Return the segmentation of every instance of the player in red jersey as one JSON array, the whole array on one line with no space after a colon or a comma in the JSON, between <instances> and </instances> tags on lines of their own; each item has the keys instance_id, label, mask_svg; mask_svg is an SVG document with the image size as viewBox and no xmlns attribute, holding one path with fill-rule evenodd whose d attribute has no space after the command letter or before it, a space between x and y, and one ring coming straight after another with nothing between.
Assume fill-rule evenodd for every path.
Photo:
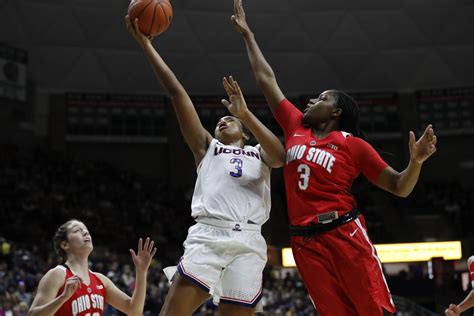
<instances>
[{"instance_id":1,"label":"player in red jersey","mask_svg":"<svg viewBox=\"0 0 474 316\"><path fill-rule=\"evenodd\" d=\"M99 316L103 314L106 303L129 315L142 315L146 292L146 280L148 268L155 253L154 242L147 238L143 246L142 238L138 243L138 252L130 251L136 270L136 284L134 292L131 298L115 286L110 279L99 273L91 272L88 267L88 258L93 249L92 239L86 226L78 220L70 220L60 226L55 235L54 240L55 249L62 258L64 263L48 271L40 281L37 293L29 312L30 316L52 315L61 316Z\"/></svg>"},{"instance_id":2,"label":"player in red jersey","mask_svg":"<svg viewBox=\"0 0 474 316\"><path fill-rule=\"evenodd\" d=\"M234 13L232 20L236 28L243 36L253 72L270 108L285 134L286 162L284 170L293 254L299 271L311 298L320 315L341 316L355 315L374 316L395 312L395 308L383 274L380 261L366 231L364 219L356 208L356 203L350 192L352 183L361 173L377 186L396 195L405 197L410 194L416 183L423 163L436 151L436 137L430 124L417 142L414 133L410 132L409 142L410 162L405 170L400 173L388 166L371 146L361 138L362 134L359 128L359 110L356 102L346 93L335 90L329 90L310 100L303 114L286 99L279 87L273 71L265 59L246 21L241 0L234 0Z\"/></svg>"},{"instance_id":3,"label":"player in red jersey","mask_svg":"<svg viewBox=\"0 0 474 316\"><path fill-rule=\"evenodd\" d=\"M471 256L468 260L468 266L470 275L471 285L472 288L470 292L467 296L462 302L457 305L453 304L448 305L450 306L445 310L445 316L458 316L465 311L473 307L474 307L474 256Z\"/></svg>"}]
</instances>

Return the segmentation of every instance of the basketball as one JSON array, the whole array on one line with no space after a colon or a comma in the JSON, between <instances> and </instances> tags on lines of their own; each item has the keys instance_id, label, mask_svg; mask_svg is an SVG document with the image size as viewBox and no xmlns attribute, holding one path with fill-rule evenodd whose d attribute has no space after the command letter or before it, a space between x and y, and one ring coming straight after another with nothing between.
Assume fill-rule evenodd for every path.
<instances>
[{"instance_id":1,"label":"basketball","mask_svg":"<svg viewBox=\"0 0 474 316\"><path fill-rule=\"evenodd\" d=\"M128 9L128 14L131 22L134 23L135 18L138 18L139 30L147 36L156 36L166 31L170 24L173 16L173 10L171 4L168 0L132 0Z\"/></svg>"}]
</instances>

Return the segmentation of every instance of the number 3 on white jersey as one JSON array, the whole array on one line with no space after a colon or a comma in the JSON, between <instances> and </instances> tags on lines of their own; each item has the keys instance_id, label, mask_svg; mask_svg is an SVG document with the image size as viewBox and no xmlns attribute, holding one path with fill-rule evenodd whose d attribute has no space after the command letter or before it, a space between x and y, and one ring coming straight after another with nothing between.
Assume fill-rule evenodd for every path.
<instances>
[{"instance_id":1,"label":"number 3 on white jersey","mask_svg":"<svg viewBox=\"0 0 474 316\"><path fill-rule=\"evenodd\" d=\"M305 164L301 164L297 167L297 171L300 175L300 178L298 182L298 185L301 190L305 190L307 189L309 184L310 168Z\"/></svg>"}]
</instances>

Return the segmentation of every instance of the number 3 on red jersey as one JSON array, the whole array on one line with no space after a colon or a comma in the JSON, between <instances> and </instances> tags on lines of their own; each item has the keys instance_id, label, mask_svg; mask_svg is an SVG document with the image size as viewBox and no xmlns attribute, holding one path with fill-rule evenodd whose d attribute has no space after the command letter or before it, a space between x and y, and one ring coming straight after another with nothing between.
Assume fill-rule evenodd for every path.
<instances>
[{"instance_id":1,"label":"number 3 on red jersey","mask_svg":"<svg viewBox=\"0 0 474 316\"><path fill-rule=\"evenodd\" d=\"M300 174L300 178L298 182L298 185L301 190L305 190L308 188L309 184L310 169L308 165L304 164L300 164L297 168L297 172Z\"/></svg>"}]
</instances>

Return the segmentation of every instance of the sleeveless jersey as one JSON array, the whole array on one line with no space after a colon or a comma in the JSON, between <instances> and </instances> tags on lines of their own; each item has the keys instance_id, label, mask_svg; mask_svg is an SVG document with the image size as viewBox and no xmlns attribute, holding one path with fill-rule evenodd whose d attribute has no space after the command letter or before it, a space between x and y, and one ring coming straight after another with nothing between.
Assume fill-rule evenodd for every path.
<instances>
[{"instance_id":1,"label":"sleeveless jersey","mask_svg":"<svg viewBox=\"0 0 474 316\"><path fill-rule=\"evenodd\" d=\"M333 131L323 138L319 139L314 136L311 128L302 125L303 113L285 98L276 110L274 114L285 135L286 163L284 169L285 184L287 196L289 217L291 225L298 225L303 226L316 221L317 215L338 210L339 216L356 207L356 203L350 191L353 180L362 172L371 182L375 182L380 172L388 166L370 144L361 139L341 131Z\"/></svg>"},{"instance_id":2,"label":"sleeveless jersey","mask_svg":"<svg viewBox=\"0 0 474 316\"><path fill-rule=\"evenodd\" d=\"M86 286L83 282L69 300L64 303L61 307L54 315L57 316L102 316L105 308L105 304L106 290L104 285L100 279L93 272L89 271L90 284ZM65 280L74 275L70 270L63 266L58 266L66 271ZM57 297L63 292L64 286L58 291Z\"/></svg>"},{"instance_id":3,"label":"sleeveless jersey","mask_svg":"<svg viewBox=\"0 0 474 316\"><path fill-rule=\"evenodd\" d=\"M262 160L260 145L254 146L247 146L243 148L225 145L213 138L206 153L197 170L198 174L191 205L193 217L205 216L230 221L246 223L250 221L256 224L262 225L268 220L271 206L270 191L270 176L271 168Z\"/></svg>"}]
</instances>

